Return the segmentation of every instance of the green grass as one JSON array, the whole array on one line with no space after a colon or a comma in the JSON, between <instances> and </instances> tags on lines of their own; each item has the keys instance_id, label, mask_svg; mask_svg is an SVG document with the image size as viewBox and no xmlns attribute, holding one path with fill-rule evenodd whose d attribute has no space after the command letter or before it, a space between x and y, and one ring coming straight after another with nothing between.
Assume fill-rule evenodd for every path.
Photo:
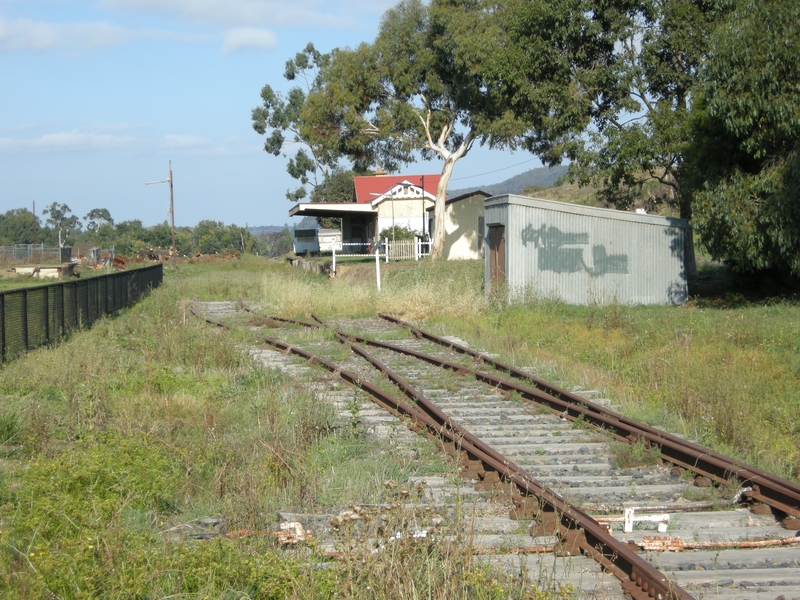
<instances>
[{"instance_id":1,"label":"green grass","mask_svg":"<svg viewBox=\"0 0 800 600\"><path fill-rule=\"evenodd\" d=\"M410 547L376 555L362 545L351 561L330 562L311 548L287 552L265 536L200 542L168 540L159 532L199 517L222 516L229 530L265 532L275 525L276 510L323 511L353 503L392 502L382 484L385 479L403 480L414 474L447 473L449 468L425 440L409 450L366 440L351 429L334 425L333 409L302 382L255 366L241 348L273 330L249 331L251 317L243 316L232 333L207 326L186 314L189 300L243 300L269 314L293 318L315 312L324 318L366 316L382 310L418 322L439 333L455 335L516 365L539 367L543 376L557 384L603 389L630 414L777 473L797 480L800 442L800 307L790 298L755 302L743 297L699 298L682 307L573 307L541 300L513 306L487 302L482 290L482 264L474 262L391 264L384 271L384 292L376 293L372 265L351 266L334 281L250 257L239 261L166 267L165 285L134 306L68 338L60 347L40 349L4 366L0 372L0 455L0 597L243 597L364 597L368 586L384 597L498 597L544 598L538 591L525 591L477 567L457 548ZM326 332L292 328L279 331L298 341L334 343Z\"/></svg>"},{"instance_id":2,"label":"green grass","mask_svg":"<svg viewBox=\"0 0 800 600\"><path fill-rule=\"evenodd\" d=\"M10 271L10 266L4 265L0 265L0 291L8 291L34 287L39 287L66 281L75 281L76 278L61 280L53 278L47 278L41 279L23 275L16 275ZM107 271L80 267L76 269L76 273L80 279L88 279L108 275ZM151 264L139 263L134 263L130 265L129 269L141 268L149 266Z\"/></svg>"},{"instance_id":3,"label":"green grass","mask_svg":"<svg viewBox=\"0 0 800 600\"><path fill-rule=\"evenodd\" d=\"M164 285L133 306L74 335L57 347L40 349L1 367L0 456L0 597L50 598L210 597L265 598L373 597L352 584L357 563L334 562L310 548L283 550L266 533L276 525L277 511L323 512L353 503L386 501L385 479L405 480L411 476L455 472L426 439L409 449L364 438L360 433L335 425L333 408L303 382L254 365L240 346L253 341L253 333L243 327L230 332L210 327L186 314L189 300L259 300L264 277L295 277L285 266L247 258L226 263L167 267ZM423 547L371 558L357 581L382 591L377 597L400 598L411 590L424 590L426 597L500 598L502 582L479 566L471 565L468 552L455 546L433 555ZM243 539L182 540L162 535L165 530L208 515L223 518L227 530L253 533ZM426 573L389 588L375 577L399 572ZM531 597L519 584L517 598Z\"/></svg>"},{"instance_id":4,"label":"green grass","mask_svg":"<svg viewBox=\"0 0 800 600\"><path fill-rule=\"evenodd\" d=\"M563 386L579 385L604 390L632 416L666 428L780 475L797 479L800 475L800 307L792 300L747 301L738 297L732 303L723 299L696 299L682 307L577 307L544 301L502 308L487 315L465 315L459 318L433 316L428 324L443 324L449 331L518 365L545 365L544 378Z\"/></svg>"},{"instance_id":5,"label":"green grass","mask_svg":"<svg viewBox=\"0 0 800 600\"><path fill-rule=\"evenodd\" d=\"M535 366L544 379L566 387L577 385L606 391L627 414L684 435L710 447L786 477L800 480L800 306L794 297L782 298L734 291L739 282L717 266L706 265L700 275L709 274L717 282L682 307L628 306L582 307L533 298L515 306L488 301L482 291L483 265L480 261L423 262L411 264L390 263L383 271L383 292L376 292L372 265L351 268L332 281L297 273L267 275L262 287L262 303L279 316L303 316L314 311L327 317L362 316L385 312L422 323L436 333L457 335L517 366Z\"/></svg>"},{"instance_id":6,"label":"green grass","mask_svg":"<svg viewBox=\"0 0 800 600\"><path fill-rule=\"evenodd\" d=\"M613 466L621 469L625 469L633 467L640 467L658 464L660 457L660 448L656 446L648 448L643 440L639 440L631 444L616 442L611 444L611 452L613 456L612 462Z\"/></svg>"}]
</instances>

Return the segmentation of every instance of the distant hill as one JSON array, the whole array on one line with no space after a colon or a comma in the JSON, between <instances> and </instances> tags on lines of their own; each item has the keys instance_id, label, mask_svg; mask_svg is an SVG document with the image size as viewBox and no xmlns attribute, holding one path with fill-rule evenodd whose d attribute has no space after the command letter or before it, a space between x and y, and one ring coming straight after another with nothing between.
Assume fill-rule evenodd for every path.
<instances>
[{"instance_id":1,"label":"distant hill","mask_svg":"<svg viewBox=\"0 0 800 600\"><path fill-rule=\"evenodd\" d=\"M304 217L301 221L292 224L276 225L268 225L247 227L249 232L255 235L268 232L279 232L288 227L291 230L299 228L303 229L304 228L308 229L311 228L320 228L315 217Z\"/></svg>"},{"instance_id":2,"label":"distant hill","mask_svg":"<svg viewBox=\"0 0 800 600\"><path fill-rule=\"evenodd\" d=\"M526 187L538 186L543 187L549 187L561 176L567 172L568 167L564 165L559 166L535 168L515 176L500 183L448 190L448 197L453 198L466 193L482 190L493 195L508 194L521 194Z\"/></svg>"},{"instance_id":3,"label":"distant hill","mask_svg":"<svg viewBox=\"0 0 800 600\"><path fill-rule=\"evenodd\" d=\"M254 226L248 227L248 231L252 234L256 235L267 232L278 232L282 231L285 226L283 225L279 226L273 225L266 225L264 226Z\"/></svg>"}]
</instances>

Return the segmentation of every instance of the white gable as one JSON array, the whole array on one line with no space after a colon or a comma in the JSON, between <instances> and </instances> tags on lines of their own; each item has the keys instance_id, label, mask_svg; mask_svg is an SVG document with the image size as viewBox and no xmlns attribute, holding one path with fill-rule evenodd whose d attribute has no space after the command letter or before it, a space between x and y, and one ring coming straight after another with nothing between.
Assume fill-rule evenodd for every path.
<instances>
[{"instance_id":1,"label":"white gable","mask_svg":"<svg viewBox=\"0 0 800 600\"><path fill-rule=\"evenodd\" d=\"M433 202L435 201L435 195L425 191L420 185L413 184L407 181L403 181L393 187L388 191L381 195L377 196L374 200L370 201L371 205L375 206L386 200L391 200L422 199L424 194L425 198Z\"/></svg>"}]
</instances>

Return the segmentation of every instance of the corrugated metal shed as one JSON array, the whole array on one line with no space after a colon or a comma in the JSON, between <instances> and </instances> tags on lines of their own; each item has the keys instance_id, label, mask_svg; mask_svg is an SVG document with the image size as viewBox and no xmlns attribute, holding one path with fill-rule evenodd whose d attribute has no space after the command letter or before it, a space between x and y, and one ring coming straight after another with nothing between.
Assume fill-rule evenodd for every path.
<instances>
[{"instance_id":1,"label":"corrugated metal shed","mask_svg":"<svg viewBox=\"0 0 800 600\"><path fill-rule=\"evenodd\" d=\"M485 201L486 245L486 288L504 282L513 296L530 293L540 297L558 298L572 304L679 304L685 301L688 293L684 265L684 241L688 223L682 219L632 213L512 195L490 197Z\"/></svg>"}]
</instances>

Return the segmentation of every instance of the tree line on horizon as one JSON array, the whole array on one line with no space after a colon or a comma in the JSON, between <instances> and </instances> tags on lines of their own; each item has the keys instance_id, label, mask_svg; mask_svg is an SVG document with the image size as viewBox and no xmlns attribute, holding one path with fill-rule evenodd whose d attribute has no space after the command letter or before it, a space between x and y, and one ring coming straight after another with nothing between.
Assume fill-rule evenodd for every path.
<instances>
[{"instance_id":1,"label":"tree line on horizon","mask_svg":"<svg viewBox=\"0 0 800 600\"><path fill-rule=\"evenodd\" d=\"M145 228L141 220L130 220L115 222L108 210L104 208L91 209L82 219L74 215L68 205L54 202L42 211L44 223L28 209L20 208L10 210L0 215L0 246L41 243L48 247L57 247L82 245L114 250L119 255L134 256L143 248L172 248L171 228L167 221ZM277 232L265 232L255 236L244 227L212 220L203 220L193 227L180 226L175 228L176 249L179 255L209 254L233 251L272 257L292 251L292 237L288 226Z\"/></svg>"},{"instance_id":2,"label":"tree line on horizon","mask_svg":"<svg viewBox=\"0 0 800 600\"><path fill-rule=\"evenodd\" d=\"M347 178L380 167L391 173L421 158L440 158L443 175L436 199L433 256L444 247L443 212L447 184L457 162L476 145L532 151L547 166L567 164L569 181L596 187L603 203L625 210L656 182L659 196L653 201L667 205L688 220L705 250L740 272L800 277L800 61L795 60L800 41L800 3L777 0L429 0L403 0L383 15L375 40L352 48L336 48L323 54L311 42L286 63L284 77L292 86L286 94L267 84L251 117L253 128L265 137L264 151L284 157L289 144L298 144L286 167L300 185L286 194L290 201L347 199L338 189ZM694 274L693 236L689 236L684 256L688 274Z\"/></svg>"}]
</instances>

